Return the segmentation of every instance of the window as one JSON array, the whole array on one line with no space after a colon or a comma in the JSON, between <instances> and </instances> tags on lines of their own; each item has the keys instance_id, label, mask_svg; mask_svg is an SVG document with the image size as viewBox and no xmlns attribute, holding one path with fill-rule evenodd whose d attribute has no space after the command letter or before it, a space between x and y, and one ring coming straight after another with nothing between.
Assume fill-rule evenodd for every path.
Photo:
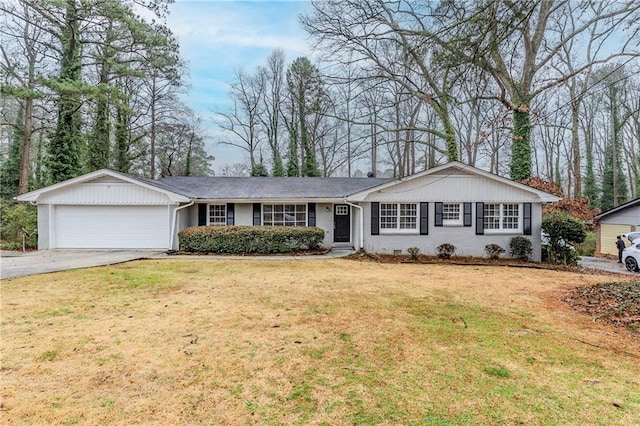
<instances>
[{"instance_id":1,"label":"window","mask_svg":"<svg viewBox=\"0 0 640 426\"><path fill-rule=\"evenodd\" d=\"M463 225L462 214L462 204L458 203L443 203L442 208L442 215L443 225Z\"/></svg>"},{"instance_id":2,"label":"window","mask_svg":"<svg viewBox=\"0 0 640 426\"><path fill-rule=\"evenodd\" d=\"M344 205L336 205L335 208L335 214L338 215L345 216L349 214L348 206Z\"/></svg>"},{"instance_id":3,"label":"window","mask_svg":"<svg viewBox=\"0 0 640 426\"><path fill-rule=\"evenodd\" d=\"M518 231L520 228L520 204L484 204L484 230L510 231Z\"/></svg>"},{"instance_id":4,"label":"window","mask_svg":"<svg viewBox=\"0 0 640 426\"><path fill-rule=\"evenodd\" d=\"M307 208L306 204L263 204L263 226L307 226Z\"/></svg>"},{"instance_id":5,"label":"window","mask_svg":"<svg viewBox=\"0 0 640 426\"><path fill-rule=\"evenodd\" d=\"M399 231L412 231L417 229L417 204L401 203L380 203L380 230Z\"/></svg>"},{"instance_id":6,"label":"window","mask_svg":"<svg viewBox=\"0 0 640 426\"><path fill-rule=\"evenodd\" d=\"M226 204L209 204L209 226L224 226L227 224L226 211Z\"/></svg>"}]
</instances>

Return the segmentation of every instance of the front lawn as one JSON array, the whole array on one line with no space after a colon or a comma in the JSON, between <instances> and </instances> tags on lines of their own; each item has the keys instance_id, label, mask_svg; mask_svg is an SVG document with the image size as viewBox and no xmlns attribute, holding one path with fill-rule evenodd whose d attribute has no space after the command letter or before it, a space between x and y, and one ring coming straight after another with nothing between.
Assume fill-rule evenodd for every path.
<instances>
[{"instance_id":1,"label":"front lawn","mask_svg":"<svg viewBox=\"0 0 640 426\"><path fill-rule=\"evenodd\" d=\"M509 424L640 425L640 340L625 328L614 328L571 309L563 300L573 287L600 283L607 277L569 272L507 267L371 263L346 260L299 260L293 261L172 259L147 261L2 281L2 352L0 417L4 424L327 424L502 425Z\"/></svg>"}]
</instances>

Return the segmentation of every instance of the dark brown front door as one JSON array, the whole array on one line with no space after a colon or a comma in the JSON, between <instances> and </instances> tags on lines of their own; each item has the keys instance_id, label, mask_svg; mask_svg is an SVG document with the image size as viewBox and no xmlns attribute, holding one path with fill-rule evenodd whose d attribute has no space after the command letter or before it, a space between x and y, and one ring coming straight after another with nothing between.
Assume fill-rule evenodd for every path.
<instances>
[{"instance_id":1,"label":"dark brown front door","mask_svg":"<svg viewBox=\"0 0 640 426\"><path fill-rule=\"evenodd\" d=\"M350 217L350 208L348 205L340 204L336 204L334 207L334 242L350 242L351 238Z\"/></svg>"}]
</instances>

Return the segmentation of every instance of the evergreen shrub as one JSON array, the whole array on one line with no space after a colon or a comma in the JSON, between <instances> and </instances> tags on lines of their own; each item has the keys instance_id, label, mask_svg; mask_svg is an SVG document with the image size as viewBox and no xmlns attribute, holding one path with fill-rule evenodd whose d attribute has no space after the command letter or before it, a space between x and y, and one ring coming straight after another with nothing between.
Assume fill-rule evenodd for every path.
<instances>
[{"instance_id":1,"label":"evergreen shrub","mask_svg":"<svg viewBox=\"0 0 640 426\"><path fill-rule=\"evenodd\" d=\"M262 254L285 253L302 250L312 250L320 247L324 238L324 231L316 227L271 227L237 226L197 226L184 229L178 233L180 250L184 252L212 254Z\"/></svg>"},{"instance_id":2,"label":"evergreen shrub","mask_svg":"<svg viewBox=\"0 0 640 426\"><path fill-rule=\"evenodd\" d=\"M510 251L509 253L511 257L526 261L530 259L533 253L532 242L527 238L520 236L512 237L509 244Z\"/></svg>"}]
</instances>

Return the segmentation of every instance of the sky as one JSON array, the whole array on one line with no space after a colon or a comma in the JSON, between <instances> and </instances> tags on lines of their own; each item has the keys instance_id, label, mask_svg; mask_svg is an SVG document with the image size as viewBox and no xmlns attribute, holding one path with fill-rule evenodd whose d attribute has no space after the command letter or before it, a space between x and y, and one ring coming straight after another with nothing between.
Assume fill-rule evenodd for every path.
<instances>
[{"instance_id":1,"label":"sky","mask_svg":"<svg viewBox=\"0 0 640 426\"><path fill-rule=\"evenodd\" d=\"M298 22L298 16L310 7L308 2L299 0L177 0L170 8L167 24L179 41L181 57L188 63L190 91L182 97L185 103L202 116L209 136L207 147L209 154L215 157L213 168L218 172L227 164L241 163L247 160L242 150L217 143L221 135L213 122L214 112L229 106L229 84L233 81L235 70L242 68L252 73L257 66L265 65L267 58L276 47L284 50L289 64L299 56L311 56L311 50L307 42L307 36Z\"/></svg>"}]
</instances>

